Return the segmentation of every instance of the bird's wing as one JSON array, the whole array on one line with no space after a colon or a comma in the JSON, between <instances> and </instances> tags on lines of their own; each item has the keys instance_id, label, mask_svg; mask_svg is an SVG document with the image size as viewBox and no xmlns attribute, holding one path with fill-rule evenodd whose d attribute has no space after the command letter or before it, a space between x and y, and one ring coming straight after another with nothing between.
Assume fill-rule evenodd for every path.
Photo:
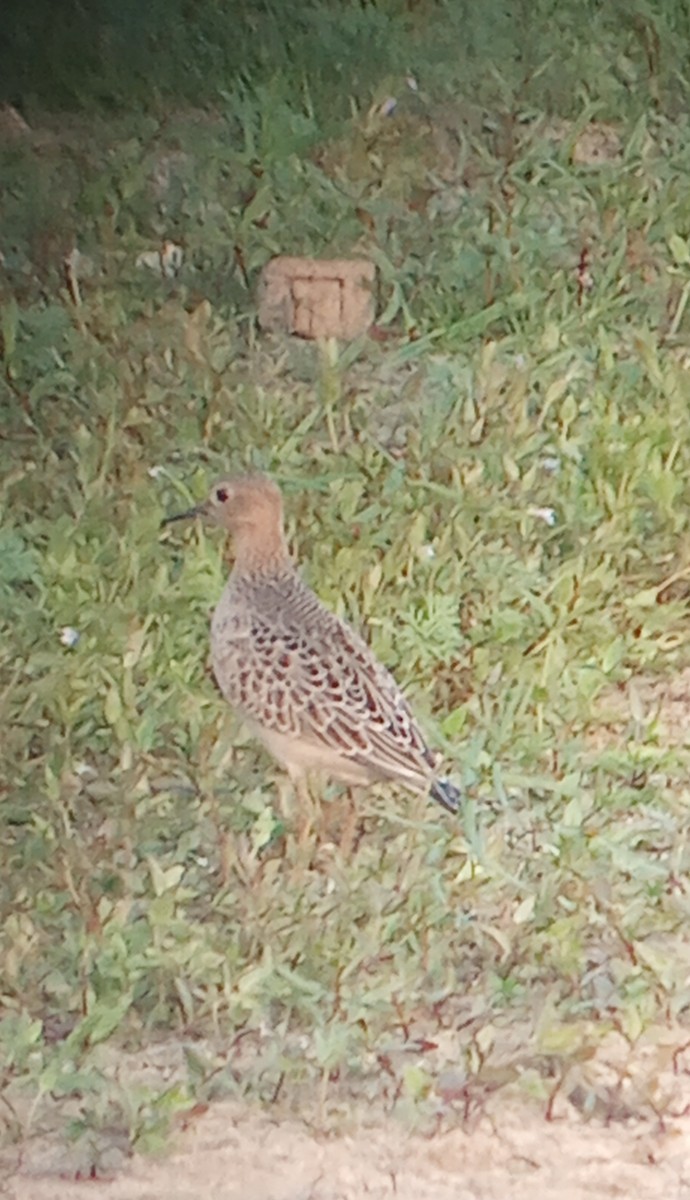
<instances>
[{"instance_id":1,"label":"bird's wing","mask_svg":"<svg viewBox=\"0 0 690 1200\"><path fill-rule=\"evenodd\" d=\"M384 777L428 777L433 769L434 761L408 704L390 673L378 661L364 642L347 627L336 619L320 650L319 663L321 669L318 692L312 698L303 721L303 735L316 736L334 749L345 754Z\"/></svg>"},{"instance_id":2,"label":"bird's wing","mask_svg":"<svg viewBox=\"0 0 690 1200\"><path fill-rule=\"evenodd\" d=\"M249 619L228 628L214 659L215 672L227 699L268 731L294 736L312 745L325 748L367 767L373 775L401 779L420 786L432 776L435 761L407 703L392 677L353 630L317 601L316 620L305 621L303 612L296 621L288 610L278 622L274 612L264 615L255 609Z\"/></svg>"}]
</instances>

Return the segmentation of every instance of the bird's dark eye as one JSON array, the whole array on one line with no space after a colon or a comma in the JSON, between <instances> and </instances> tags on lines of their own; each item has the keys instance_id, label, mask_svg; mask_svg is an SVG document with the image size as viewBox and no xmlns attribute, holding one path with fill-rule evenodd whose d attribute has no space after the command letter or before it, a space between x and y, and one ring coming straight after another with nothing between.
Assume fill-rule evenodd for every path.
<instances>
[{"instance_id":1,"label":"bird's dark eye","mask_svg":"<svg viewBox=\"0 0 690 1200\"><path fill-rule=\"evenodd\" d=\"M228 491L224 488L218 488L216 491L216 500L220 503L225 503L228 498Z\"/></svg>"}]
</instances>

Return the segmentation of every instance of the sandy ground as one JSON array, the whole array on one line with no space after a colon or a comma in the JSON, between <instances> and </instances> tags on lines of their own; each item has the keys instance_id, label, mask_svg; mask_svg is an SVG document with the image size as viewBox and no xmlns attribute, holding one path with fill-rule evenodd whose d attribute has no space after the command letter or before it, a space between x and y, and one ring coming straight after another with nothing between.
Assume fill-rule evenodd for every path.
<instances>
[{"instance_id":1,"label":"sandy ground","mask_svg":"<svg viewBox=\"0 0 690 1200\"><path fill-rule=\"evenodd\" d=\"M436 1088L432 1104L395 1108L389 1116L379 1103L354 1100L347 1088L325 1110L309 1092L299 1104L314 1125L290 1116L285 1109L253 1107L241 1100L218 1100L177 1115L177 1124L160 1156L123 1158L124 1144L114 1131L102 1131L114 1170L90 1179L88 1148L82 1143L67 1145L48 1106L42 1133L0 1155L0 1200L236 1200L495 1200L690 1200L690 1037L686 1025L662 1024L651 1027L632 1045L618 1034L610 1033L595 1052L563 1077L547 1104L524 1091L527 1075L517 1084L482 1091L468 1111L463 1100L451 1098L449 1072L439 1074L447 1089ZM169 1084L180 1077L183 1045L173 1040L133 1054L111 1056L120 1078ZM509 1026L506 1048L527 1041L527 1032ZM592 1111L582 1102L585 1095L596 1102ZM323 1133L325 1127L347 1132Z\"/></svg>"},{"instance_id":2,"label":"sandy ground","mask_svg":"<svg viewBox=\"0 0 690 1200\"><path fill-rule=\"evenodd\" d=\"M627 682L607 689L597 701L599 722L592 732L589 743L600 748L618 744L622 738L645 742L651 733L662 747L687 747L690 743L690 667L676 671L670 678L659 678L651 675L634 677Z\"/></svg>"},{"instance_id":3,"label":"sandy ground","mask_svg":"<svg viewBox=\"0 0 690 1200\"><path fill-rule=\"evenodd\" d=\"M224 1102L215 1105L180 1134L166 1158L156 1160L135 1158L117 1178L78 1181L57 1177L12 1173L0 1188L0 1195L15 1200L185 1200L195 1197L223 1200L356 1200L360 1197L402 1200L499 1200L579 1200L612 1197L645 1200L685 1200L690 1197L690 1116L681 1116L665 1123L606 1126L588 1124L571 1116L548 1122L532 1107L505 1106L499 1123L482 1118L471 1131L455 1129L427 1138L408 1136L399 1124L389 1123L348 1136L326 1139L313 1136L301 1123L274 1121Z\"/></svg>"}]
</instances>

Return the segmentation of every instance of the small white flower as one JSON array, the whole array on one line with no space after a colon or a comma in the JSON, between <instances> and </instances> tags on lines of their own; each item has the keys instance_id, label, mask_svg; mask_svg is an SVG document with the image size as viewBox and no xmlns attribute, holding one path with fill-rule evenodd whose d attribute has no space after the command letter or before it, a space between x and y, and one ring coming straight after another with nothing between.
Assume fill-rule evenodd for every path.
<instances>
[{"instance_id":1,"label":"small white flower","mask_svg":"<svg viewBox=\"0 0 690 1200\"><path fill-rule=\"evenodd\" d=\"M60 640L63 645L69 648L72 648L76 646L80 639L80 632L71 626L64 626L60 631Z\"/></svg>"},{"instance_id":2,"label":"small white flower","mask_svg":"<svg viewBox=\"0 0 690 1200\"><path fill-rule=\"evenodd\" d=\"M524 354L518 353L515 357L514 362L516 367L521 370L525 367L526 363L526 358Z\"/></svg>"},{"instance_id":3,"label":"small white flower","mask_svg":"<svg viewBox=\"0 0 690 1200\"><path fill-rule=\"evenodd\" d=\"M420 559L424 561L429 561L435 558L436 552L432 544L425 544L420 546L418 551Z\"/></svg>"},{"instance_id":4,"label":"small white flower","mask_svg":"<svg viewBox=\"0 0 690 1200\"><path fill-rule=\"evenodd\" d=\"M160 465L154 465L148 469L148 474L150 478L156 479L160 478L165 472L165 468Z\"/></svg>"},{"instance_id":5,"label":"small white flower","mask_svg":"<svg viewBox=\"0 0 690 1200\"><path fill-rule=\"evenodd\" d=\"M135 264L138 269L147 269L157 273L161 273L161 260L159 251L146 251L139 254Z\"/></svg>"},{"instance_id":6,"label":"small white flower","mask_svg":"<svg viewBox=\"0 0 690 1200\"><path fill-rule=\"evenodd\" d=\"M160 255L161 269L163 275L167 278L172 278L177 275L183 265L184 257L184 253L181 247L172 241L168 240L164 242Z\"/></svg>"},{"instance_id":7,"label":"small white flower","mask_svg":"<svg viewBox=\"0 0 690 1200\"><path fill-rule=\"evenodd\" d=\"M528 509L528 514L545 522L548 526L554 526L557 519L555 509L548 507L532 507Z\"/></svg>"},{"instance_id":8,"label":"small white flower","mask_svg":"<svg viewBox=\"0 0 690 1200\"><path fill-rule=\"evenodd\" d=\"M560 470L561 464L561 459L557 456L547 456L542 459L541 466L542 464L543 469L551 473L556 473Z\"/></svg>"},{"instance_id":9,"label":"small white flower","mask_svg":"<svg viewBox=\"0 0 690 1200\"><path fill-rule=\"evenodd\" d=\"M150 270L167 278L173 278L181 269L184 259L184 251L180 246L169 240L165 240L159 250L147 251L140 253L136 260L136 267Z\"/></svg>"}]
</instances>

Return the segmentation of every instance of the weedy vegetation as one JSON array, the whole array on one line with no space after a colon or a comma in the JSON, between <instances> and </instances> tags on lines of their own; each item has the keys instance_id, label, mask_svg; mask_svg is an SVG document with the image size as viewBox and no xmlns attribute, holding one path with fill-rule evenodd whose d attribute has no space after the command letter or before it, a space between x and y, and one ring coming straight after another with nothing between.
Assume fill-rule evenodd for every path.
<instances>
[{"instance_id":1,"label":"weedy vegetation","mask_svg":"<svg viewBox=\"0 0 690 1200\"><path fill-rule=\"evenodd\" d=\"M424 1128L475 1110L500 1086L551 1102L559 1090L610 1119L665 1109L652 1077L621 1110L627 1068L642 1043L685 1024L689 1005L688 747L663 724L663 692L689 663L690 241L687 14L683 5L348 3L241 7L229 34L227 7L206 2L195 26L170 4L119 8L78 69L54 22L4 79L8 101L22 97L30 132L2 137L0 313L2 470L0 546L2 849L0 880L0 1116L8 1145L60 1126L99 1164L112 1147L157 1148L178 1116L220 1094L241 1097L342 1127L357 1098ZM206 671L208 617L228 569L218 535L197 527L160 534L161 517L202 496L211 478L253 465L272 473L285 490L292 543L321 597L362 628L405 688L468 797L458 821L385 786L362 800L363 835L349 860L325 842L301 859L280 801L283 778L225 707ZM260 267L275 253L370 254L381 279L377 336L344 347L295 344L257 331L253 290ZM184 263L170 279L136 263L168 239L184 248ZM592 1064L613 1035L626 1049L605 1088ZM141 1070L143 1051L170 1055L168 1072ZM48 94L43 53L65 66ZM10 47L29 26L8 22Z\"/></svg>"}]
</instances>

